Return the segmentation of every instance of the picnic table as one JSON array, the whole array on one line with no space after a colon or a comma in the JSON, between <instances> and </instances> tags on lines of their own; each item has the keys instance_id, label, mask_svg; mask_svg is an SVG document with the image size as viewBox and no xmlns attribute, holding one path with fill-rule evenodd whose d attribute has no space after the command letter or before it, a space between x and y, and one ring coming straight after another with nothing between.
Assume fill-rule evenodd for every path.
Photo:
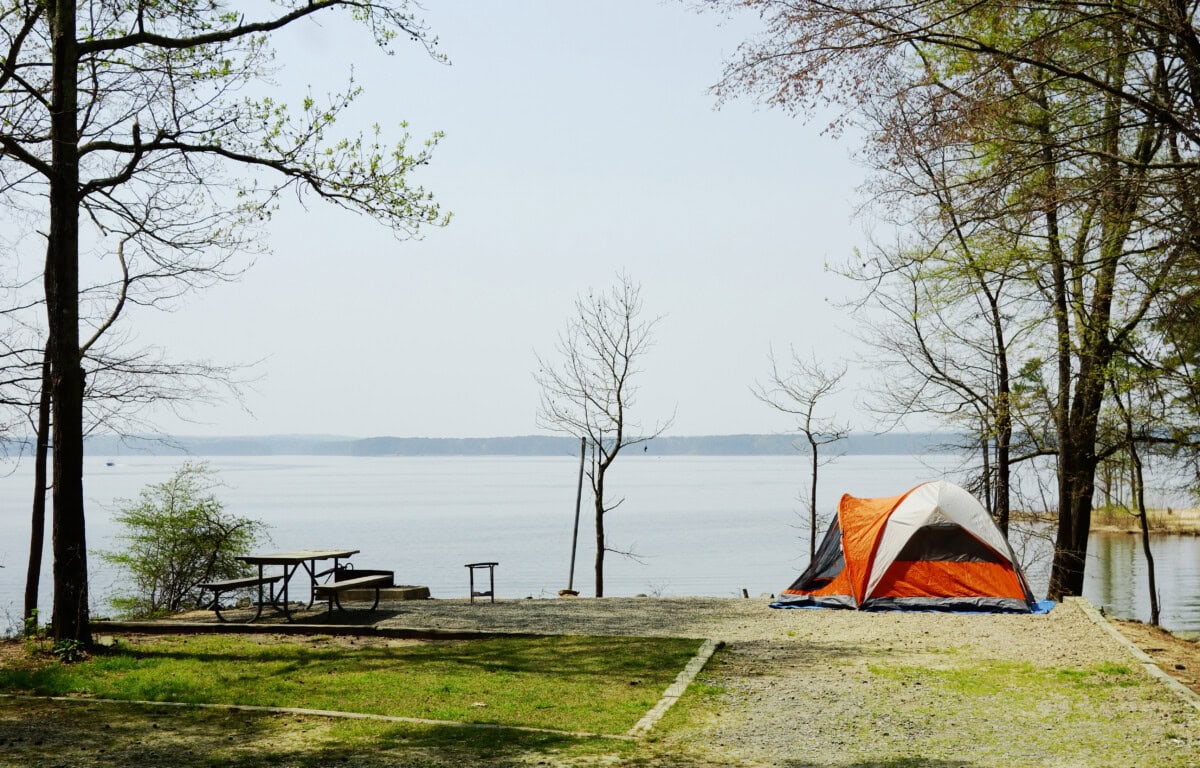
<instances>
[{"instance_id":1,"label":"picnic table","mask_svg":"<svg viewBox=\"0 0 1200 768\"><path fill-rule=\"evenodd\" d=\"M257 567L257 575L199 584L201 598L208 591L214 596L208 606L221 622L228 620L222 615L221 596L228 592L257 587L258 596L256 613L247 621L252 623L260 617L264 607L268 605L281 611L287 620L291 621L289 586L292 579L302 570L306 574L310 589L309 609L318 598L328 600L328 610L332 612L335 604L339 610L345 610L342 604L342 593L374 590L374 601L369 610L373 611L378 607L383 589L393 586L394 572L375 570L355 571L349 562L342 564L342 560L360 552L355 549L325 549L253 554L238 556L238 560ZM333 560L328 568L319 571L318 562ZM266 573L267 566L279 566L282 572ZM331 577L323 583L319 579L327 576Z\"/></svg>"},{"instance_id":2,"label":"picnic table","mask_svg":"<svg viewBox=\"0 0 1200 768\"><path fill-rule=\"evenodd\" d=\"M270 596L271 604L281 609L287 618L291 617L289 605L289 583L301 569L306 573L310 588L310 599L307 607L311 607L315 599L320 577L332 574L339 567L339 561L358 553L358 549L327 549L323 550L300 550L285 552L249 554L236 558L251 565L257 566L259 583L267 583L272 577L264 574L264 569L268 566L282 566L282 585L277 595L272 581ZM333 560L332 566L318 571L318 562ZM261 610L261 586L260 588L260 612Z\"/></svg>"}]
</instances>

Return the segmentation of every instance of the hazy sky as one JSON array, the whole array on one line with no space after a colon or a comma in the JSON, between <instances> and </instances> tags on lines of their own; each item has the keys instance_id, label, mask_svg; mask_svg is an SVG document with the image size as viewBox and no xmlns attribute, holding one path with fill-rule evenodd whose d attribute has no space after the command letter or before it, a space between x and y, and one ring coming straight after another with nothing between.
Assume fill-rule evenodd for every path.
<instances>
[{"instance_id":1,"label":"hazy sky","mask_svg":"<svg viewBox=\"0 0 1200 768\"><path fill-rule=\"evenodd\" d=\"M783 431L789 424L752 397L748 386L766 373L768 348L785 353L789 344L831 360L854 352L851 317L831 306L855 288L823 267L844 261L866 237L853 213L863 172L851 162L852 142L821 136L822 122L807 123L742 100L717 109L710 87L757 20L697 15L678 2L526 0L430 2L424 15L452 64L439 65L410 44L391 57L377 53L361 29L308 22L277 41L280 92L284 98L311 82L318 95L339 86L352 71L368 94L343 125L408 122L415 139L439 129L447 134L432 163L416 177L455 215L449 228L428 230L421 241L397 241L382 225L313 202L307 210L290 201L267 231L273 253L260 258L241 281L209 290L170 315L144 313L135 319L142 340L166 344L175 358L208 358L225 364L261 360L243 412L234 405L196 410L192 425L162 418L162 429L183 434L329 433L362 436L486 436L536 433L535 351L549 356L580 292L609 285L621 269L642 284L647 314L663 316L652 353L646 358L636 410L647 423L676 410L675 435ZM866 427L853 413L854 388L836 403L840 414Z\"/></svg>"}]
</instances>

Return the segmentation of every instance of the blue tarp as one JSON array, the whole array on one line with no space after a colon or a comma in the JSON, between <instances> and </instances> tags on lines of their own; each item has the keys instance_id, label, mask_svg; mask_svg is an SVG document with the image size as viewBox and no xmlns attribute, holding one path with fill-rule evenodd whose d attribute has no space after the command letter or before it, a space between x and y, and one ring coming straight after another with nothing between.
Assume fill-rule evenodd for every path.
<instances>
[{"instance_id":1,"label":"blue tarp","mask_svg":"<svg viewBox=\"0 0 1200 768\"><path fill-rule=\"evenodd\" d=\"M1046 599L1034 602L1032 613L1037 614L1048 614L1057 605L1056 601Z\"/></svg>"}]
</instances>

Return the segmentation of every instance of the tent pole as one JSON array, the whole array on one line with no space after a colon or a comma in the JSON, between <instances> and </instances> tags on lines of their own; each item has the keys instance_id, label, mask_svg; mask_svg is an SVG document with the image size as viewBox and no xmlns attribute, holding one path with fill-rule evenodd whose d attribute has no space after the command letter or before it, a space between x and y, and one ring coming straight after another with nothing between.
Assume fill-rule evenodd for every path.
<instances>
[{"instance_id":1,"label":"tent pole","mask_svg":"<svg viewBox=\"0 0 1200 768\"><path fill-rule=\"evenodd\" d=\"M581 437L581 442L580 461L577 488L577 497L576 502L569 575L568 584L568 591L573 591L573 579L575 564L579 523L581 506L582 486L586 448L586 437Z\"/></svg>"}]
</instances>

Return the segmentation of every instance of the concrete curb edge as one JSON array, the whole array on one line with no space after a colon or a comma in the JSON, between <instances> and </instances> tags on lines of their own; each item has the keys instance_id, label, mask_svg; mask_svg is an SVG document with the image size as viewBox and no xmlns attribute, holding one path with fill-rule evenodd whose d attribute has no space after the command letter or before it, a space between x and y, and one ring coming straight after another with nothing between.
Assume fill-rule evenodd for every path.
<instances>
[{"instance_id":1,"label":"concrete curb edge","mask_svg":"<svg viewBox=\"0 0 1200 768\"><path fill-rule=\"evenodd\" d=\"M658 702L625 735L629 737L640 738L646 736L649 732L686 691L689 686L718 649L726 645L721 641L707 639L701 646L697 652L664 693Z\"/></svg>"},{"instance_id":2,"label":"concrete curb edge","mask_svg":"<svg viewBox=\"0 0 1200 768\"><path fill-rule=\"evenodd\" d=\"M1134 657L1147 674L1161 681L1177 696L1200 711L1200 696L1162 670L1154 660L1127 638L1114 626L1106 618L1102 613L1085 598L1081 596L1064 598L1064 603L1073 604L1077 607L1092 621L1108 633Z\"/></svg>"}]
</instances>

